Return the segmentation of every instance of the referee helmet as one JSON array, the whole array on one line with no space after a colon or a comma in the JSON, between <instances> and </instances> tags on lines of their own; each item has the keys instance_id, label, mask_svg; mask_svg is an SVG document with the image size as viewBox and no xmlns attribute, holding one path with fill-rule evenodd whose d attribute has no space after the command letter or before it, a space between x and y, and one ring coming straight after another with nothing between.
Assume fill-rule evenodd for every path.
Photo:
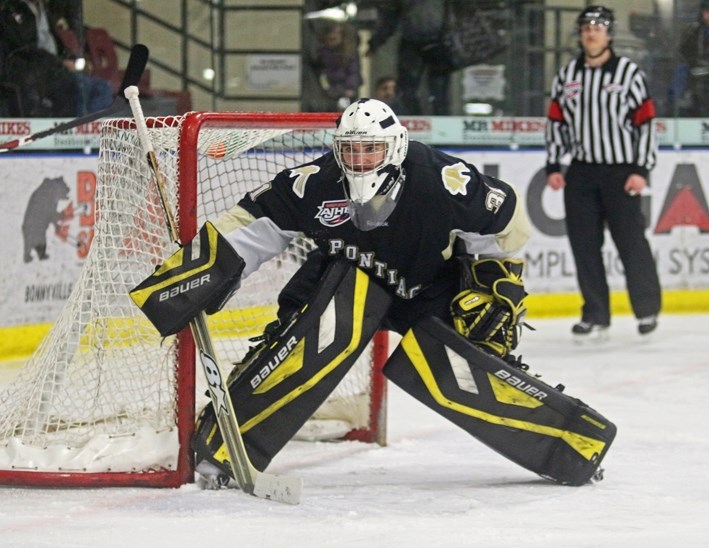
<instances>
[{"instance_id":1,"label":"referee helmet","mask_svg":"<svg viewBox=\"0 0 709 548\"><path fill-rule=\"evenodd\" d=\"M600 5L593 5L587 7L581 12L577 18L577 30L580 35L582 26L586 24L592 24L604 26L607 30L608 36L612 37L613 35L615 23L615 18L612 10Z\"/></svg>"}]
</instances>

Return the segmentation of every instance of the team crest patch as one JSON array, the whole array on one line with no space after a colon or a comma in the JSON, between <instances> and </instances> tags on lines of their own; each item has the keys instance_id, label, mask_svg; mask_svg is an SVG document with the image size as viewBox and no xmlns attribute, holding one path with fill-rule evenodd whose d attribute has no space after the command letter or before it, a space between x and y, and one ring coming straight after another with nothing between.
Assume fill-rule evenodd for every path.
<instances>
[{"instance_id":1,"label":"team crest patch","mask_svg":"<svg viewBox=\"0 0 709 548\"><path fill-rule=\"evenodd\" d=\"M290 170L290 175L294 180L292 188L294 193L300 198L304 198L306 184L311 176L318 173L321 169L317 166L313 165L306 165Z\"/></svg>"},{"instance_id":2,"label":"team crest patch","mask_svg":"<svg viewBox=\"0 0 709 548\"><path fill-rule=\"evenodd\" d=\"M334 200L330 201L324 201L321 206L318 206L318 212L315 216L324 226L331 227L335 227L343 224L349 220L350 216L348 202L344 200Z\"/></svg>"},{"instance_id":3,"label":"team crest patch","mask_svg":"<svg viewBox=\"0 0 709 548\"><path fill-rule=\"evenodd\" d=\"M506 193L498 189L488 187L489 189L485 199L485 207L491 212L496 213L502 205L506 198Z\"/></svg>"},{"instance_id":4,"label":"team crest patch","mask_svg":"<svg viewBox=\"0 0 709 548\"><path fill-rule=\"evenodd\" d=\"M462 161L455 164L443 167L441 174L444 186L453 195L459 194L466 195L467 191L466 185L470 180L469 169Z\"/></svg>"},{"instance_id":5,"label":"team crest patch","mask_svg":"<svg viewBox=\"0 0 709 548\"><path fill-rule=\"evenodd\" d=\"M563 85L563 94L566 99L570 99L576 96L579 92L581 88L580 82L576 81L572 81L567 83Z\"/></svg>"}]
</instances>

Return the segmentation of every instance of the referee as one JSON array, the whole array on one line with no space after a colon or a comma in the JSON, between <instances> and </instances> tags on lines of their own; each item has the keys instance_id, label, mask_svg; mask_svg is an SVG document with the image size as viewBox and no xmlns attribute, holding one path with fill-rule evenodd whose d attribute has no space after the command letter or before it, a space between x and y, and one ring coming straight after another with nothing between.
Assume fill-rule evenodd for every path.
<instances>
[{"instance_id":1,"label":"referee","mask_svg":"<svg viewBox=\"0 0 709 548\"><path fill-rule=\"evenodd\" d=\"M547 183L554 191L563 188L567 231L576 266L577 278L583 301L581 320L573 326L572 332L577 339L606 339L610 323L610 305L609 290L602 254L605 226L609 229L623 265L630 302L638 323L638 332L645 336L655 329L661 305L661 290L652 251L644 233L645 219L641 210L641 194L647 185L647 177L656 160L656 142L652 120L655 115L654 105L649 96L644 73L628 58L616 55L611 48L614 23L613 11L601 6L588 6L576 18L582 54L560 69L553 81L546 130L547 165ZM572 161L565 176L561 173L560 159L570 153Z\"/></svg>"}]
</instances>

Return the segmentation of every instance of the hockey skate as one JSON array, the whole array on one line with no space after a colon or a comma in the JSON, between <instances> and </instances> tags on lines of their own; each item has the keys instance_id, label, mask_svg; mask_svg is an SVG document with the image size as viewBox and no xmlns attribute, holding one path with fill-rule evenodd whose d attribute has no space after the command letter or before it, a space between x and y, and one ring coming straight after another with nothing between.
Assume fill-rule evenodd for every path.
<instances>
[{"instance_id":1,"label":"hockey skate","mask_svg":"<svg viewBox=\"0 0 709 548\"><path fill-rule=\"evenodd\" d=\"M196 483L199 488L203 490L217 490L229 487L234 488L238 488L238 484L220 469L214 465L206 461L201 461L196 468Z\"/></svg>"},{"instance_id":2,"label":"hockey skate","mask_svg":"<svg viewBox=\"0 0 709 548\"><path fill-rule=\"evenodd\" d=\"M575 342L582 344L589 342L594 343L604 342L609 340L609 325L596 324L582 320L572 326L572 334Z\"/></svg>"},{"instance_id":3,"label":"hockey skate","mask_svg":"<svg viewBox=\"0 0 709 548\"><path fill-rule=\"evenodd\" d=\"M638 319L638 331L641 336L647 336L651 333L657 328L658 322L656 314Z\"/></svg>"}]
</instances>

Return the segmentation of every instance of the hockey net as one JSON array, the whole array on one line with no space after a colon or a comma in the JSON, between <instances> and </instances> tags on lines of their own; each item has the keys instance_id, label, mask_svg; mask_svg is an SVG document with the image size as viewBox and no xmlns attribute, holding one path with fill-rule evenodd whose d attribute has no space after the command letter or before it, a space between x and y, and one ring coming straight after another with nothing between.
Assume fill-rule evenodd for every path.
<instances>
[{"instance_id":1,"label":"hockey net","mask_svg":"<svg viewBox=\"0 0 709 548\"><path fill-rule=\"evenodd\" d=\"M99 156L95 234L81 276L55 325L9 387L0 392L0 483L38 485L136 485L175 486L194 480L189 442L194 430L195 410L208 403L201 373L195 374L195 346L188 329L164 341L130 300L127 293L177 248L170 240L154 182L131 120L117 119L103 123ZM206 219L215 219L248 192L270 181L278 171L307 161L329 151L334 114L233 113L192 113L181 117L148 118L151 137L176 215L181 241L189 241ZM234 298L208 322L225 375L241 359L266 324L275 319L277 294L314 244L300 237L283 253L243 281ZM305 438L342 437L383 444L385 439L385 387L380 368L386 356L386 335L381 332L302 432Z\"/></svg>"}]
</instances>

